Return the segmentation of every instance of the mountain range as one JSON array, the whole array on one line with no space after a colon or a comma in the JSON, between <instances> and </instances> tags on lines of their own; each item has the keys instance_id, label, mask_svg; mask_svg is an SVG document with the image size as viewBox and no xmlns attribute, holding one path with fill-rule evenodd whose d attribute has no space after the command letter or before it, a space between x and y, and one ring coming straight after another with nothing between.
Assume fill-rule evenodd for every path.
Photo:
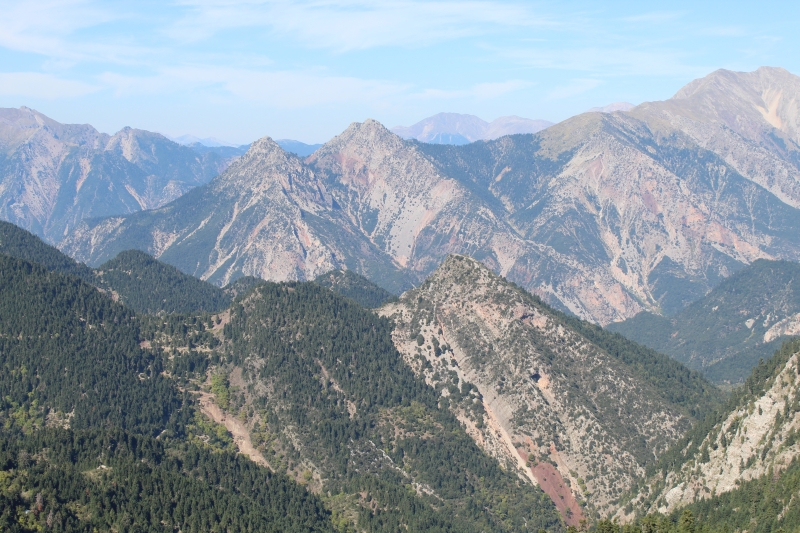
<instances>
[{"instance_id":1,"label":"mountain range","mask_svg":"<svg viewBox=\"0 0 800 533\"><path fill-rule=\"evenodd\" d=\"M409 127L399 126L391 128L392 132L405 139L415 139L423 143L462 145L481 140L492 140L506 135L536 133L554 124L545 120L535 120L514 116L508 116L497 118L491 122L487 122L474 115L453 113L440 113L422 120Z\"/></svg>"},{"instance_id":2,"label":"mountain range","mask_svg":"<svg viewBox=\"0 0 800 533\"><path fill-rule=\"evenodd\" d=\"M670 100L643 104L626 112L581 114L535 134L515 135L459 146L406 142L373 120L354 124L303 160L285 152L268 137L255 142L247 154L210 183L157 210L83 221L59 246L79 260L96 265L129 248L137 248L193 274L223 285L244 274L275 280L312 279L331 268L351 268L395 292L405 290L432 272L450 252L470 255L559 308L601 324L628 319L642 311L672 315L745 265L760 258L797 260L800 250L796 236L800 230L800 147L796 126L800 79L782 69L762 68L752 73L716 72L685 87Z\"/></svg>"},{"instance_id":3,"label":"mountain range","mask_svg":"<svg viewBox=\"0 0 800 533\"><path fill-rule=\"evenodd\" d=\"M23 107L19 109L0 109L0 218L20 225L53 243L59 242L84 218L123 214L158 207L177 198L192 188L205 183L227 167L231 160L211 150L199 154L156 133L126 128L111 136L99 132L89 125L69 125L61 124L31 109Z\"/></svg>"}]
</instances>

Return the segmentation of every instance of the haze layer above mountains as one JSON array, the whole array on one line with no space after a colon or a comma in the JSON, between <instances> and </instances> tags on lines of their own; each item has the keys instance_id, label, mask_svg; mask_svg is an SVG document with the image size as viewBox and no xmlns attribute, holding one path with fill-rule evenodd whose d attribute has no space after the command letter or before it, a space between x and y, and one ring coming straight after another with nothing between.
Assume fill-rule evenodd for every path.
<instances>
[{"instance_id":1,"label":"haze layer above mountains","mask_svg":"<svg viewBox=\"0 0 800 533\"><path fill-rule=\"evenodd\" d=\"M248 153L210 183L157 210L84 221L59 246L80 260L97 265L127 248L138 248L205 279L224 284L244 274L273 279L311 279L332 268L351 268L395 291L405 290L431 272L450 252L469 255L560 308L602 324L629 318L641 311L672 314L699 297L725 277L758 258L797 259L800 248L800 150L798 137L800 78L778 68L762 68L749 74L719 70L682 88L671 100L643 104L626 112L581 114L535 134L513 135L460 147L404 141L373 120L354 124L304 160L287 153L267 137L255 142Z\"/></svg>"}]
</instances>

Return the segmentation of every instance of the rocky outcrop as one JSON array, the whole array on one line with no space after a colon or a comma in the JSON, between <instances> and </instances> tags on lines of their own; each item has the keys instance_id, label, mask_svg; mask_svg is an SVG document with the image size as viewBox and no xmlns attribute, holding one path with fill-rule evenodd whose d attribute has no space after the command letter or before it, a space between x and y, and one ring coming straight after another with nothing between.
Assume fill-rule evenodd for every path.
<instances>
[{"instance_id":1,"label":"rocky outcrop","mask_svg":"<svg viewBox=\"0 0 800 533\"><path fill-rule=\"evenodd\" d=\"M666 513L692 503L737 490L743 482L768 475L775 479L795 461L800 451L800 443L797 438L800 425L800 345L795 342L785 346L770 362L760 365L744 387L735 394L728 408L690 434L671 457L672 461L640 487L632 507L640 513L655 511ZM625 518L624 509L618 516Z\"/></svg>"},{"instance_id":2,"label":"rocky outcrop","mask_svg":"<svg viewBox=\"0 0 800 533\"><path fill-rule=\"evenodd\" d=\"M644 471L644 467L686 432L692 420L627 366L571 327L561 315L469 257L451 256L419 287L404 294L398 302L384 305L379 312L395 321L394 343L409 365L447 398L450 409L460 418L478 444L526 480L540 484L553 499L569 524L577 524L586 511L603 515L613 511L619 497Z\"/></svg>"}]
</instances>

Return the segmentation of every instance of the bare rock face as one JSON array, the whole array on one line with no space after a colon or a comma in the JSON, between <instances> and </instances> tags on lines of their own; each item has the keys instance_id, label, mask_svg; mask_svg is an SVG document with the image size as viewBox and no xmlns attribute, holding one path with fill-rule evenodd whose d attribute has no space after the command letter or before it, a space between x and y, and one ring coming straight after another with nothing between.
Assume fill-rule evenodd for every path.
<instances>
[{"instance_id":1,"label":"bare rock face","mask_svg":"<svg viewBox=\"0 0 800 533\"><path fill-rule=\"evenodd\" d=\"M642 513L657 511L665 513L689 504L736 490L742 482L769 475L775 480L800 455L800 445L796 438L800 424L800 345L795 342L787 345L774 356L774 360L760 366L742 389L735 394L730 409L713 420L711 425L693 432L681 441L680 453L674 462L648 480L632 503L635 508ZM619 511L619 518L626 519L624 511Z\"/></svg>"},{"instance_id":2,"label":"bare rock face","mask_svg":"<svg viewBox=\"0 0 800 533\"><path fill-rule=\"evenodd\" d=\"M193 187L206 182L226 166L227 162L214 154L202 156L165 138L158 134L126 128L110 138L88 125L67 125L61 124L33 110L24 108L0 110L0 217L23 227L54 243L64 238L83 218L125 214L162 205L180 196Z\"/></svg>"},{"instance_id":3,"label":"bare rock face","mask_svg":"<svg viewBox=\"0 0 800 533\"><path fill-rule=\"evenodd\" d=\"M393 270L393 262L360 235L340 210L334 207L334 200L323 182L296 156L286 152L268 137L255 142L246 153L221 175L210 183L157 210L137 213L127 217L86 222L62 244L70 252L92 263L100 263L135 243L140 249L193 275L223 285L243 275L250 275L273 280L307 280L336 268L348 268L370 272L372 268Z\"/></svg>"},{"instance_id":4,"label":"bare rock face","mask_svg":"<svg viewBox=\"0 0 800 533\"><path fill-rule=\"evenodd\" d=\"M450 400L450 409L460 418L478 444L527 481L539 484L551 496L568 523L577 525L585 513L606 515L614 510L618 499L644 471L644 467L687 431L692 421L629 368L576 331L549 307L498 276L477 261L463 256L451 256L419 287L404 294L398 302L383 305L379 313L395 320L394 343L411 367Z\"/></svg>"}]
</instances>

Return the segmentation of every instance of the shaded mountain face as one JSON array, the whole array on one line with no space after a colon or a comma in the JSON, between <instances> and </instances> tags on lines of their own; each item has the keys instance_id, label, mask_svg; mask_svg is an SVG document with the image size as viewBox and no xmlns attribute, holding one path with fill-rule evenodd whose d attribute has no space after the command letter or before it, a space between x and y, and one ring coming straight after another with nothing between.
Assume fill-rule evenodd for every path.
<instances>
[{"instance_id":1,"label":"shaded mountain face","mask_svg":"<svg viewBox=\"0 0 800 533\"><path fill-rule=\"evenodd\" d=\"M583 335L581 325L512 284L499 277L477 261L463 256L451 256L419 287L404 294L398 302L386 304L379 311L396 325L392 339L409 365L444 397L445 401L481 447L531 483L539 484L551 497L569 525L577 525L586 513L605 515L614 511L618 499L654 460L689 429L694 419L687 414L686 406L672 400L675 396L708 410L718 402L719 395L710 384L666 356L655 354L612 335Z\"/></svg>"},{"instance_id":2,"label":"shaded mountain face","mask_svg":"<svg viewBox=\"0 0 800 533\"><path fill-rule=\"evenodd\" d=\"M800 523L800 503L796 497L800 489L798 456L800 445L800 341L791 341L781 347L769 361L759 363L744 386L736 389L727 405L695 427L648 472L648 479L637 488L635 497L627 509L627 519L635 512L642 514L653 511L670 513L688 506L700 520L718 528L730 530L777 531L780 526L789 531ZM619 516L624 519L626 510L621 510Z\"/></svg>"},{"instance_id":3,"label":"shaded mountain face","mask_svg":"<svg viewBox=\"0 0 800 533\"><path fill-rule=\"evenodd\" d=\"M180 196L193 187L206 182L226 167L227 160L214 153L200 155L155 133L126 128L112 136L100 133L88 125L63 125L33 110L24 107L19 109L0 109L0 217L28 229L52 243L58 242L84 218L124 214L159 206Z\"/></svg>"},{"instance_id":4,"label":"shaded mountain face","mask_svg":"<svg viewBox=\"0 0 800 533\"><path fill-rule=\"evenodd\" d=\"M707 79L731 78L726 85L698 82L663 104L644 104L628 113L586 113L532 135L515 135L459 147L403 141L373 120L354 125L303 160L285 154L268 138L213 183L162 209L132 216L89 221L62 242L63 249L81 260L95 265L128 248L139 248L194 275L222 285L242 274L275 280L310 279L333 268L349 268L398 293L433 271L449 253L470 255L561 309L601 324L623 320L645 310L659 314L674 314L737 270L759 258L797 260L800 256L800 213L790 195L799 177L793 158L793 128L778 129L748 100L763 82L782 87L782 102L797 98L796 77L782 71L763 69L751 74L713 73ZM739 131L718 122L720 116L693 102L718 89L727 95L725 105L735 117L740 113L785 144L787 150L759 152L773 166L744 165L757 146L752 127ZM791 105L774 107L782 126L798 119ZM728 134L724 146L701 140L703 130Z\"/></svg>"},{"instance_id":5,"label":"shaded mountain face","mask_svg":"<svg viewBox=\"0 0 800 533\"><path fill-rule=\"evenodd\" d=\"M121 253L115 258L101 265L95 272L100 287L107 288L116 300L138 313L146 314L216 312L223 310L229 305L232 299L220 288L183 273L172 266L159 262L143 252L136 250L129 250Z\"/></svg>"},{"instance_id":6,"label":"shaded mountain face","mask_svg":"<svg viewBox=\"0 0 800 533\"><path fill-rule=\"evenodd\" d=\"M645 312L623 322L610 324L607 328L663 353L668 354L690 367L701 371L715 383L742 383L760 359L768 359L788 337L800 335L800 264L787 261L757 260L722 282L709 293L672 317L664 317Z\"/></svg>"},{"instance_id":7,"label":"shaded mountain face","mask_svg":"<svg viewBox=\"0 0 800 533\"><path fill-rule=\"evenodd\" d=\"M492 140L506 135L536 133L554 124L545 120L535 120L514 116L500 117L491 122L487 122L474 115L451 113L440 113L408 127L398 126L391 129L392 132L405 139L415 139L424 143L439 144L462 145L481 140Z\"/></svg>"}]
</instances>

